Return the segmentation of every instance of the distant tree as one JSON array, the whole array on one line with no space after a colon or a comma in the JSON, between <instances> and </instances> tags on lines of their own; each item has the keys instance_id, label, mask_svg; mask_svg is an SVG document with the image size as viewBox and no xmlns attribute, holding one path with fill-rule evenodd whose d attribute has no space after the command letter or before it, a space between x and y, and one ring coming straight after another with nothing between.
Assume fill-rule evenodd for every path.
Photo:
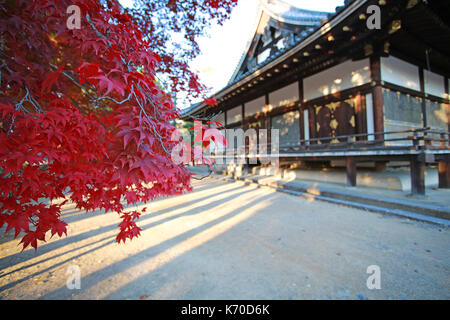
<instances>
[{"instance_id":1,"label":"distant tree","mask_svg":"<svg viewBox=\"0 0 450 320\"><path fill-rule=\"evenodd\" d=\"M163 74L170 92L184 92L189 100L204 98L202 94L207 88L201 83L197 74L190 69L188 62L195 58L200 52L197 41L200 36L204 35L206 30L213 24L221 24L230 16L232 8L236 5L238 0L162 0L158 1L146 0L135 0L135 8L125 10L131 14L132 18L140 27L155 52L159 54L161 60L155 70ZM181 37L184 41L180 43L173 43L175 36L177 41Z\"/></svg>"}]
</instances>

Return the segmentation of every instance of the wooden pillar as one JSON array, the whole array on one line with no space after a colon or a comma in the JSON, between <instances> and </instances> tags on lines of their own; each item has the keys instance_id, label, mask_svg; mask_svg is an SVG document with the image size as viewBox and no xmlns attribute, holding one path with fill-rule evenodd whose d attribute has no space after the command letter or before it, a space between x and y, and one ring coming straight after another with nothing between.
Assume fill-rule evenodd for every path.
<instances>
[{"instance_id":1,"label":"wooden pillar","mask_svg":"<svg viewBox=\"0 0 450 320\"><path fill-rule=\"evenodd\" d=\"M425 195L425 164L423 160L420 156L412 156L410 162L411 187L411 193L414 195Z\"/></svg>"},{"instance_id":2,"label":"wooden pillar","mask_svg":"<svg viewBox=\"0 0 450 320\"><path fill-rule=\"evenodd\" d=\"M223 113L224 111L224 123L223 125L226 129L227 125L227 109L224 108L223 111L224 109Z\"/></svg>"},{"instance_id":3,"label":"wooden pillar","mask_svg":"<svg viewBox=\"0 0 450 320\"><path fill-rule=\"evenodd\" d=\"M422 110L422 124L424 128L427 127L427 122L426 107L426 103L425 84L424 71L423 67L420 67L419 70L419 76L420 88L422 96L422 102L421 106Z\"/></svg>"},{"instance_id":4,"label":"wooden pillar","mask_svg":"<svg viewBox=\"0 0 450 320\"><path fill-rule=\"evenodd\" d=\"M267 137L268 145L271 145L271 123L269 113L269 111L266 111L264 115L265 117L265 124L267 132ZM265 96L265 103L267 107L269 104L269 96L267 93ZM268 148L268 153L270 150L270 148Z\"/></svg>"},{"instance_id":5,"label":"wooden pillar","mask_svg":"<svg viewBox=\"0 0 450 320\"><path fill-rule=\"evenodd\" d=\"M310 138L313 139L318 137L317 130L316 110L316 107L315 105L311 107L308 107L309 116L310 134ZM317 144L317 141L313 141L315 142L309 142L312 144Z\"/></svg>"},{"instance_id":6,"label":"wooden pillar","mask_svg":"<svg viewBox=\"0 0 450 320\"><path fill-rule=\"evenodd\" d=\"M248 164L250 163L250 159L248 158L247 147L247 140L244 135L243 147L244 149L243 154L244 152L244 162L242 166L242 175L247 175L248 171ZM245 135L245 131L248 129L248 125L247 122L245 118L245 104L242 104L241 107L241 127Z\"/></svg>"},{"instance_id":7,"label":"wooden pillar","mask_svg":"<svg viewBox=\"0 0 450 320\"><path fill-rule=\"evenodd\" d=\"M445 77L444 87L445 87L446 98L448 99L450 98L449 95L449 81L450 79L447 77Z\"/></svg>"},{"instance_id":8,"label":"wooden pillar","mask_svg":"<svg viewBox=\"0 0 450 320\"><path fill-rule=\"evenodd\" d=\"M356 179L357 175L356 162L354 158L352 157L347 157L346 160L346 169L347 185L350 186L356 186Z\"/></svg>"},{"instance_id":9,"label":"wooden pillar","mask_svg":"<svg viewBox=\"0 0 450 320\"><path fill-rule=\"evenodd\" d=\"M266 150L266 154L268 155L272 153L271 136L271 126L269 112L266 107L269 105L269 96L266 92L265 97L265 108L266 110L263 115L264 119L261 120L264 121L264 125L266 130L266 137L267 141ZM266 158L266 162L264 162L265 166L270 166L271 162L270 163L271 158Z\"/></svg>"},{"instance_id":10,"label":"wooden pillar","mask_svg":"<svg viewBox=\"0 0 450 320\"><path fill-rule=\"evenodd\" d=\"M447 158L443 160L438 162L439 184L439 188L450 188L450 157L447 156ZM447 99L449 99L450 97L449 90L450 92L449 83L449 78L445 76L445 90ZM449 146L450 140L449 142L450 136L445 134L440 137L444 139L446 135L447 137L447 141L443 141L442 140L441 145L445 146ZM447 114L448 131L450 132L450 113Z\"/></svg>"},{"instance_id":11,"label":"wooden pillar","mask_svg":"<svg viewBox=\"0 0 450 320\"><path fill-rule=\"evenodd\" d=\"M372 92L373 105L374 117L374 124L375 132L384 132L384 125L383 96L383 92L381 84L381 65L379 56L372 56L370 59L370 66L372 83L374 86ZM384 140L384 135L377 135L374 137L378 140Z\"/></svg>"},{"instance_id":12,"label":"wooden pillar","mask_svg":"<svg viewBox=\"0 0 450 320\"><path fill-rule=\"evenodd\" d=\"M450 163L449 159L445 159L447 160L439 161L438 163L439 183L439 188L450 188Z\"/></svg>"},{"instance_id":13,"label":"wooden pillar","mask_svg":"<svg viewBox=\"0 0 450 320\"><path fill-rule=\"evenodd\" d=\"M304 140L305 139L304 134L304 123L303 110L302 108L304 96L303 89L303 80L299 75L298 79L298 83L299 101L298 107L297 109L299 113L299 131L300 135L299 138L300 140Z\"/></svg>"},{"instance_id":14,"label":"wooden pillar","mask_svg":"<svg viewBox=\"0 0 450 320\"><path fill-rule=\"evenodd\" d=\"M384 132L384 124L383 95L382 87L380 86L374 86L372 95L373 99L374 119L374 124L375 132ZM376 141L377 140L384 140L384 134L379 134L375 136Z\"/></svg>"},{"instance_id":15,"label":"wooden pillar","mask_svg":"<svg viewBox=\"0 0 450 320\"><path fill-rule=\"evenodd\" d=\"M363 98L359 92L355 98L354 97L355 107L355 121L356 133L358 134L365 133L367 132L367 128L366 111L365 104L363 100ZM362 140L365 138L361 137L358 137L357 140Z\"/></svg>"},{"instance_id":16,"label":"wooden pillar","mask_svg":"<svg viewBox=\"0 0 450 320\"><path fill-rule=\"evenodd\" d=\"M241 126L245 133L245 131L246 131L248 127L247 128L248 124L247 121L245 117L245 104L242 104L241 107L241 115L242 119Z\"/></svg>"},{"instance_id":17,"label":"wooden pillar","mask_svg":"<svg viewBox=\"0 0 450 320\"><path fill-rule=\"evenodd\" d=\"M449 85L449 81L450 79L447 77L445 77L445 87L446 99L449 100L450 98ZM450 133L450 111L447 115L447 125L448 123L447 129Z\"/></svg>"}]
</instances>

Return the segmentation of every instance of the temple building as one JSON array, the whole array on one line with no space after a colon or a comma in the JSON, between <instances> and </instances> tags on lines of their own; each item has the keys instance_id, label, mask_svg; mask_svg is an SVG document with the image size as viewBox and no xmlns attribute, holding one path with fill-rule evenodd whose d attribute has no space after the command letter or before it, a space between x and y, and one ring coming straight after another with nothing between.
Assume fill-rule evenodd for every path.
<instances>
[{"instance_id":1,"label":"temple building","mask_svg":"<svg viewBox=\"0 0 450 320\"><path fill-rule=\"evenodd\" d=\"M416 194L425 194L425 173L427 167L438 167L439 187L446 188L450 186L449 162L450 158L449 135L450 104L449 100L450 68L450 1L427 0L359 0L347 1L333 13L311 11L298 8L279 0L260 0L258 25L228 84L215 95L219 106L211 107L201 103L182 111L185 121L192 117L211 118L224 124L225 128L264 129L279 129L279 158L282 165L305 167L329 167L341 165L346 168L347 185L356 185L357 168L371 165L379 171L395 163L410 167L411 191Z\"/></svg>"}]
</instances>

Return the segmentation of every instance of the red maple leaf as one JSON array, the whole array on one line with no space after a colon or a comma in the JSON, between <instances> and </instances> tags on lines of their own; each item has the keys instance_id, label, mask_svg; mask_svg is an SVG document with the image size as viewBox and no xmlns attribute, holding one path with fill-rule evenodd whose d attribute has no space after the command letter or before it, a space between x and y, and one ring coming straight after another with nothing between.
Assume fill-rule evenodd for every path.
<instances>
[{"instance_id":1,"label":"red maple leaf","mask_svg":"<svg viewBox=\"0 0 450 320\"><path fill-rule=\"evenodd\" d=\"M11 0L2 3L0 30L2 45L0 104L0 224L20 238L24 249L31 245L34 249L47 235L60 237L67 233L67 224L60 219L62 204L54 205L55 201L64 198L73 202L77 209L115 211L124 219L117 237L118 243L139 236L142 230L135 224L140 215L136 210L124 216L125 203L146 202L159 197L179 194L191 190L190 175L182 165L176 165L170 160L172 150L177 144L170 140L180 113L171 97L173 93L182 91L191 98L205 97L206 89L196 74L191 71L186 60L198 54L197 38L212 21L222 21L228 17L234 0L199 2L195 0L178 1L143 1L139 10L125 10L115 1L82 0L75 1L82 11L82 27L79 31L67 28L67 1L42 0L38 1ZM165 44L174 32L183 32L188 45L173 51ZM163 85L155 76L163 73L168 83ZM174 9L178 12L179 19L170 19ZM217 104L213 97L205 101L211 105ZM201 129L198 139L205 133L206 127Z\"/></svg>"}]
</instances>

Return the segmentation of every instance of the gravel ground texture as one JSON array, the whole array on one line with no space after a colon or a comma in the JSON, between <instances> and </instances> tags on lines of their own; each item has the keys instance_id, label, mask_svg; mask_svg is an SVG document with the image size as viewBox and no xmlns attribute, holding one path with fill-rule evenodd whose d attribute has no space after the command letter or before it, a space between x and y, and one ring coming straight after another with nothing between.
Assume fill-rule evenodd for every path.
<instances>
[{"instance_id":1,"label":"gravel ground texture","mask_svg":"<svg viewBox=\"0 0 450 320\"><path fill-rule=\"evenodd\" d=\"M11 232L4 234L5 226L0 231L0 299L276 299L450 299L450 233L448 229L435 225L351 208L276 192L272 189L238 182L231 183L208 178L194 183L194 191L188 194L158 200L147 204L147 213L142 216L138 224L143 230L141 237L125 244L115 243L119 220L117 213L86 213L75 210L72 203L65 206L62 219L69 224L68 235L61 238L55 237L40 245L37 251L31 248L22 252ZM380 289L368 289L368 266L379 266ZM79 290L76 281L77 269L80 273Z\"/></svg>"}]
</instances>

